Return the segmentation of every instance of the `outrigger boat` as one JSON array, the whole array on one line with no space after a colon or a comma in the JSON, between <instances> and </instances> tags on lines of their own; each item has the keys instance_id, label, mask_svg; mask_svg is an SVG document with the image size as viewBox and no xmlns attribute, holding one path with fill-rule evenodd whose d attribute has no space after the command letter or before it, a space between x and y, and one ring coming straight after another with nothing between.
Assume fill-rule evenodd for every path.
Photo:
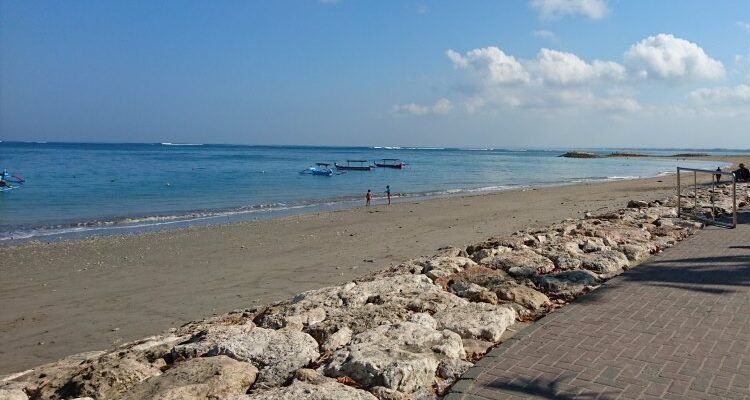
<instances>
[{"instance_id":1,"label":"outrigger boat","mask_svg":"<svg viewBox=\"0 0 750 400\"><path fill-rule=\"evenodd\" d=\"M339 170L348 170L365 171L370 171L375 167L371 165L370 166L367 160L346 160L346 165L335 163L335 167ZM355 163L357 165L351 165Z\"/></svg>"},{"instance_id":2,"label":"outrigger boat","mask_svg":"<svg viewBox=\"0 0 750 400\"><path fill-rule=\"evenodd\" d=\"M19 188L25 181L25 179L17 175L11 175L7 170L3 170L0 174L0 192L8 191ZM18 185L10 185L10 183L14 183Z\"/></svg>"},{"instance_id":3,"label":"outrigger boat","mask_svg":"<svg viewBox=\"0 0 750 400\"><path fill-rule=\"evenodd\" d=\"M377 162L377 161L374 163L376 167L386 168L399 169L403 169L405 165L400 159L381 159L381 162Z\"/></svg>"},{"instance_id":4,"label":"outrigger boat","mask_svg":"<svg viewBox=\"0 0 750 400\"><path fill-rule=\"evenodd\" d=\"M330 164L326 163L316 163L316 167L310 167L300 172L302 174L307 174L323 176L333 176L333 170L329 168Z\"/></svg>"}]
</instances>

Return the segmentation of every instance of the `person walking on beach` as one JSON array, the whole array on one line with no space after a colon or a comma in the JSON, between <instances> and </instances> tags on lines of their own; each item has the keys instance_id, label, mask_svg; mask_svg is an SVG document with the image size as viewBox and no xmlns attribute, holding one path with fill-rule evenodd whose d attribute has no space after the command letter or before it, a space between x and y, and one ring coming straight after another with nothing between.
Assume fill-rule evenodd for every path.
<instances>
[{"instance_id":1,"label":"person walking on beach","mask_svg":"<svg viewBox=\"0 0 750 400\"><path fill-rule=\"evenodd\" d=\"M366 207L368 207L371 205L372 195L371 191L369 188L366 195Z\"/></svg>"},{"instance_id":2,"label":"person walking on beach","mask_svg":"<svg viewBox=\"0 0 750 400\"><path fill-rule=\"evenodd\" d=\"M391 203L391 193L390 186L388 185L386 186L386 190L385 192L387 195L388 204L390 205Z\"/></svg>"},{"instance_id":3,"label":"person walking on beach","mask_svg":"<svg viewBox=\"0 0 750 400\"><path fill-rule=\"evenodd\" d=\"M720 183L721 178L721 174L715 174L716 182L717 184ZM720 167L717 167L716 172L720 172L722 171Z\"/></svg>"}]
</instances>

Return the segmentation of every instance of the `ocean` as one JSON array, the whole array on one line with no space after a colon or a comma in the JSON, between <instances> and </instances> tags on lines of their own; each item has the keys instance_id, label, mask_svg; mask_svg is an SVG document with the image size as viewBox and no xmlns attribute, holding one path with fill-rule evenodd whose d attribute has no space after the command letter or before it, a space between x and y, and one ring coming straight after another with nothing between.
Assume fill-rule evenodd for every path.
<instances>
[{"instance_id":1,"label":"ocean","mask_svg":"<svg viewBox=\"0 0 750 400\"><path fill-rule=\"evenodd\" d=\"M215 224L361 206L368 188L375 194L375 204L382 204L386 184L390 186L396 201L474 194L540 186L649 177L672 173L677 165L713 169L724 164L707 161L664 159L571 159L558 157L565 149L534 150L373 147L326 147L215 145L158 143L144 144L99 144L0 142L0 168L25 177L26 183L19 189L0 193L0 243L12 243L32 239L48 240L106 234L129 233L200 224ZM384 158L399 158L408 165L402 170L377 168L369 172L349 171L329 177L306 175L298 173L315 163L359 159L372 161ZM637 150L651 154L674 154L681 150ZM750 152L712 150L711 154ZM596 149L603 154L619 149Z\"/></svg>"}]
</instances>

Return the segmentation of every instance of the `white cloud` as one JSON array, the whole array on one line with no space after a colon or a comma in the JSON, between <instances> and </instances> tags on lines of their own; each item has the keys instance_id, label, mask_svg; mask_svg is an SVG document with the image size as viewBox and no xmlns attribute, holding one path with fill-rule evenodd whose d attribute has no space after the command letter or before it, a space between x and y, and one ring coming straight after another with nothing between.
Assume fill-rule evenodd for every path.
<instances>
[{"instance_id":1,"label":"white cloud","mask_svg":"<svg viewBox=\"0 0 750 400\"><path fill-rule=\"evenodd\" d=\"M469 70L478 75L478 77L488 83L498 84L502 85L524 83L530 80L529 74L523 66L512 56L506 55L503 51L496 47L488 47L471 50L463 55L453 50L449 50L445 53L453 63L456 68Z\"/></svg>"},{"instance_id":2,"label":"white cloud","mask_svg":"<svg viewBox=\"0 0 750 400\"><path fill-rule=\"evenodd\" d=\"M595 60L589 64L574 54L543 48L538 54L537 59L534 64L534 68L538 71L540 78L547 82L559 85L582 84L601 79L617 80L624 80L626 76L626 71L623 66L615 62Z\"/></svg>"},{"instance_id":3,"label":"white cloud","mask_svg":"<svg viewBox=\"0 0 750 400\"><path fill-rule=\"evenodd\" d=\"M689 96L694 102L700 105L730 105L734 106L739 105L750 105L750 86L743 84L732 87L726 87L704 88L692 91Z\"/></svg>"},{"instance_id":4,"label":"white cloud","mask_svg":"<svg viewBox=\"0 0 750 400\"><path fill-rule=\"evenodd\" d=\"M724 78L726 74L722 63L708 56L703 49L696 44L669 34L659 34L644 39L630 47L625 54L626 61L637 70L638 76L642 78L651 78L675 81L681 81L698 79L715 80Z\"/></svg>"},{"instance_id":5,"label":"white cloud","mask_svg":"<svg viewBox=\"0 0 750 400\"><path fill-rule=\"evenodd\" d=\"M626 81L627 73L625 67L615 62L596 60L588 62L572 53L542 48L535 59L521 60L507 54L495 46L471 50L462 55L450 49L445 53L457 69L467 71L474 84L469 87L466 99L463 104L467 112L474 113L484 110L491 111L495 108L518 108L531 109L535 108L572 110L582 108L610 112L628 112L640 109L638 102L632 98L632 91L622 90L611 90L613 86Z\"/></svg>"},{"instance_id":6,"label":"white cloud","mask_svg":"<svg viewBox=\"0 0 750 400\"><path fill-rule=\"evenodd\" d=\"M435 102L432 106L422 105L411 103L400 105L395 105L393 108L394 112L410 114L419 116L441 114L449 113L453 107L451 101L445 98L441 98Z\"/></svg>"},{"instance_id":7,"label":"white cloud","mask_svg":"<svg viewBox=\"0 0 750 400\"><path fill-rule=\"evenodd\" d=\"M530 4L540 15L543 19L554 19L569 15L581 15L595 20L603 18L607 15L609 11L606 0L531 0Z\"/></svg>"},{"instance_id":8,"label":"white cloud","mask_svg":"<svg viewBox=\"0 0 750 400\"><path fill-rule=\"evenodd\" d=\"M427 5L423 4L419 4L417 7L417 13L421 15L426 14L429 12L429 9Z\"/></svg>"},{"instance_id":9,"label":"white cloud","mask_svg":"<svg viewBox=\"0 0 750 400\"><path fill-rule=\"evenodd\" d=\"M536 37L541 39L548 40L556 42L558 39L556 35L553 32L545 30L536 30L532 32L532 35Z\"/></svg>"},{"instance_id":10,"label":"white cloud","mask_svg":"<svg viewBox=\"0 0 750 400\"><path fill-rule=\"evenodd\" d=\"M736 23L737 26L744 31L750 33L750 23L741 21L740 21Z\"/></svg>"}]
</instances>

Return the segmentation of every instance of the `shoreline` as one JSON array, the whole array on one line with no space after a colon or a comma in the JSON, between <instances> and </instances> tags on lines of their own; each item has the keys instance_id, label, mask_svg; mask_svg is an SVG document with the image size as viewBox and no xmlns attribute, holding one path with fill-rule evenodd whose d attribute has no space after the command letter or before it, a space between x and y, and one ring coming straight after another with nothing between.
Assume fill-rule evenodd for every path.
<instances>
[{"instance_id":1,"label":"shoreline","mask_svg":"<svg viewBox=\"0 0 750 400\"><path fill-rule=\"evenodd\" d=\"M16 232L20 237L0 237L0 248L30 244L77 240L87 240L111 236L129 236L200 227L206 227L287 218L301 215L322 213L361 208L363 201L358 197L345 195L345 197L287 204L282 203L225 209L183 211L165 214L113 217L101 221L60 224L54 227L31 227L16 231L1 232L6 235ZM583 184L592 184L656 178L673 175L673 172L662 172L649 176L617 176L582 178L559 182L534 184L436 190L426 192L402 193L393 197L394 204L437 200L447 198L481 196L519 190L527 190ZM708 155L689 157L685 161L712 161L733 164L726 159L740 158L744 156L715 156ZM676 156L639 156L635 159L662 158L684 159ZM374 197L375 202L385 201L385 196ZM633 157L617 155L611 157L628 159Z\"/></svg>"},{"instance_id":2,"label":"shoreline","mask_svg":"<svg viewBox=\"0 0 750 400\"><path fill-rule=\"evenodd\" d=\"M460 246L529 227L539 227L589 211L598 211L621 207L630 199L657 197L674 192L674 175L655 178L599 183L589 183L422 201L299 215L278 219L189 228L128 236L109 236L90 239L0 247L0 270L6 278L0 282L0 302L6 305L0 312L0 374L14 372L79 352L109 348L116 344L154 334L186 322L244 307L286 299L299 292L344 282L450 245ZM736 163L743 160L739 157L722 157L722 161Z\"/></svg>"}]
</instances>

